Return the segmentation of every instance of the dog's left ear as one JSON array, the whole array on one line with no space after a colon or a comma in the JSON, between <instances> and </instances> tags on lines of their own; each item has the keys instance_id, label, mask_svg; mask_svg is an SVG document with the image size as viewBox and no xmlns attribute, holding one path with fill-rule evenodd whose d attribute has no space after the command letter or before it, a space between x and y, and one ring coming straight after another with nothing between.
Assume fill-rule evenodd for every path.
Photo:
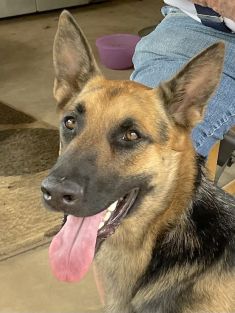
<instances>
[{"instance_id":1,"label":"dog's left ear","mask_svg":"<svg viewBox=\"0 0 235 313\"><path fill-rule=\"evenodd\" d=\"M89 79L90 79L96 75L101 75L101 74L91 50L90 46L82 31L71 14L68 11L64 10L60 16L59 20L58 29L55 38L53 52L53 57L55 73L54 91L54 95L59 105L62 104L69 100L75 93L80 92Z\"/></svg>"},{"instance_id":2,"label":"dog's left ear","mask_svg":"<svg viewBox=\"0 0 235 313\"><path fill-rule=\"evenodd\" d=\"M225 48L225 44L221 42L213 45L208 48L194 58L172 79L161 84L158 90L161 98L168 113L173 119L175 123L187 128L192 128L203 119L204 110L208 101L215 91L219 83L223 67Z\"/></svg>"}]
</instances>

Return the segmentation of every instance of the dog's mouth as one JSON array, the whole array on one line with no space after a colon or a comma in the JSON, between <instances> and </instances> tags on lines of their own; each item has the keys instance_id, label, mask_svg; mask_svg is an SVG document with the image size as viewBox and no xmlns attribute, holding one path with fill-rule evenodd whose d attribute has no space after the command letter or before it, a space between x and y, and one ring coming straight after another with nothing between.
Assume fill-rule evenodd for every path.
<instances>
[{"instance_id":1,"label":"dog's mouth","mask_svg":"<svg viewBox=\"0 0 235 313\"><path fill-rule=\"evenodd\" d=\"M135 188L125 195L125 196L114 202L106 209L106 212L104 216L99 225L97 238L96 245L96 253L100 247L101 243L107 238L114 233L117 228L120 224L123 219L130 211L137 197L139 189Z\"/></svg>"},{"instance_id":2,"label":"dog's mouth","mask_svg":"<svg viewBox=\"0 0 235 313\"><path fill-rule=\"evenodd\" d=\"M59 233L54 238L50 246L49 253L52 270L57 278L64 281L78 281L83 278L86 273L89 269L94 257L104 240L113 234L126 216L130 213L136 201L139 192L139 188L135 188L119 199L108 206L108 208L93 216L83 217L68 216L67 221Z\"/></svg>"}]
</instances>

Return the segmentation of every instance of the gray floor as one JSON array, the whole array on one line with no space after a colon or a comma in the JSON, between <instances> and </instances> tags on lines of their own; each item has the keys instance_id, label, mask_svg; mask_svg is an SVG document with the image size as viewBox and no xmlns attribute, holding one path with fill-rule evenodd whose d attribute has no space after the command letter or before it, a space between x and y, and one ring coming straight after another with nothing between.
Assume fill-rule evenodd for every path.
<instances>
[{"instance_id":1,"label":"gray floor","mask_svg":"<svg viewBox=\"0 0 235 313\"><path fill-rule=\"evenodd\" d=\"M58 20L59 10L38 15L34 15L8 19L0 21L0 101L43 120L52 125L57 126L57 117L55 107L55 102L52 96L53 78L52 53L52 46ZM52 276L48 263L48 247L42 247L0 263L0 313L72 313L99 312L101 307L91 272L80 284L72 284L60 283ZM153 0L122 0L118 1L110 1L102 4L70 9L84 30L96 54L95 43L95 38L105 34L121 32L136 33L142 28L156 23L161 18L160 11L161 1ZM112 71L101 66L106 76L113 79L128 79L131 71Z\"/></svg>"}]
</instances>

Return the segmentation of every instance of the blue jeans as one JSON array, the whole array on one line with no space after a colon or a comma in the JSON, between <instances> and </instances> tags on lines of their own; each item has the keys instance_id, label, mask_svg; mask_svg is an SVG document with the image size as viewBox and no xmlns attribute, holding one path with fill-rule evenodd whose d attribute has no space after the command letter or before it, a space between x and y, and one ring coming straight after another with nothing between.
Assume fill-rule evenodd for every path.
<instances>
[{"instance_id":1,"label":"blue jeans","mask_svg":"<svg viewBox=\"0 0 235 313\"><path fill-rule=\"evenodd\" d=\"M163 7L162 11L165 16L164 20L160 23L152 33L142 39L137 45L133 59L135 69L131 76L131 79L151 87L155 87L162 81L170 79L191 58L212 44L221 40L225 42L227 48L224 69L220 86L208 105L203 122L199 124L193 129L192 134L193 141L197 152L201 155L206 157L210 149L216 141L221 140L226 132L235 124L235 34L225 33L216 30L205 26L188 16L178 9L171 7Z\"/></svg>"}]
</instances>

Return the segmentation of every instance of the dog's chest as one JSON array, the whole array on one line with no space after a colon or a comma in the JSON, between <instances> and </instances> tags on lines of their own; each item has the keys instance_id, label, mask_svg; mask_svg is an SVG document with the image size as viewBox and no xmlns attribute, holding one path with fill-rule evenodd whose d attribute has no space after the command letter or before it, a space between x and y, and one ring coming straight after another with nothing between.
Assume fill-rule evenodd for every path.
<instances>
[{"instance_id":1,"label":"dog's chest","mask_svg":"<svg viewBox=\"0 0 235 313\"><path fill-rule=\"evenodd\" d=\"M99 274L107 296L106 300L109 306L115 307L123 310L125 307L125 312L132 313L131 303L135 286L138 279L141 276L146 265L143 261L141 256L142 255L132 251L124 251L121 249L117 249L113 246L105 243L101 248L99 252L96 257L96 262ZM116 312L115 310L110 312Z\"/></svg>"}]
</instances>

